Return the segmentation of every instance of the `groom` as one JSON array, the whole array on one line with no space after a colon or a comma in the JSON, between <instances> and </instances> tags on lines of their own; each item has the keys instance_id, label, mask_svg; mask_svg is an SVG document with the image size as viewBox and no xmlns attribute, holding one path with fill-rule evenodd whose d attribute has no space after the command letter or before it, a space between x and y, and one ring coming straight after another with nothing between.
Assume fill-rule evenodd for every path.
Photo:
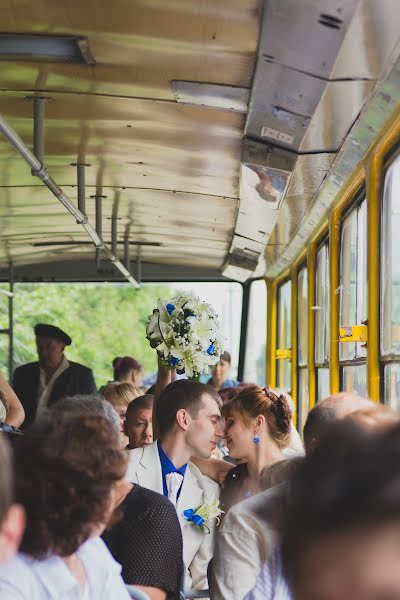
<instances>
[{"instance_id":1,"label":"groom","mask_svg":"<svg viewBox=\"0 0 400 600\"><path fill-rule=\"evenodd\" d=\"M168 497L175 506L182 529L183 541L183 558L186 568L185 589L207 589L207 567L213 553L215 520L204 522L210 533L206 533L184 518L183 511L197 508L205 502L219 498L219 486L202 474L189 460L191 456L209 458L217 444L218 438L223 434L220 423L220 412L221 400L218 394L209 386L190 380L178 380L168 385L163 391L156 401L156 414L160 433L159 440L145 447L129 451L127 475L128 480Z\"/></svg>"}]
</instances>

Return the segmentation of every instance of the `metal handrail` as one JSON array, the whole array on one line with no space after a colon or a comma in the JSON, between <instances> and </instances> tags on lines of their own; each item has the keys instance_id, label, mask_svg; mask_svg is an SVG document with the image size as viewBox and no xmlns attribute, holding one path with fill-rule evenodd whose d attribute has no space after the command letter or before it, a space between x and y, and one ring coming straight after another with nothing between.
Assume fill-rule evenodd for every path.
<instances>
[{"instance_id":1,"label":"metal handrail","mask_svg":"<svg viewBox=\"0 0 400 600\"><path fill-rule=\"evenodd\" d=\"M6 121L0 113L0 132L12 145L28 164L30 166L32 174L40 179L63 205L68 211L85 230L88 234L96 247L103 250L107 257L127 280L136 288L139 288L139 284L122 263L119 259L105 243L103 239L98 235L95 229L89 221L86 215L81 212L48 173L47 169L29 149L20 137Z\"/></svg>"}]
</instances>

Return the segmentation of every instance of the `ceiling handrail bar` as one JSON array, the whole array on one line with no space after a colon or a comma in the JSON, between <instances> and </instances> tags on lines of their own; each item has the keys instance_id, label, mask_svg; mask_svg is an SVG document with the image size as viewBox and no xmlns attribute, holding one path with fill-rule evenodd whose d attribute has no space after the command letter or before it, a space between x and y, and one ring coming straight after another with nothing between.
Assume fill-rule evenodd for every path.
<instances>
[{"instance_id":1,"label":"ceiling handrail bar","mask_svg":"<svg viewBox=\"0 0 400 600\"><path fill-rule=\"evenodd\" d=\"M38 177L76 220L83 227L90 237L96 247L103 250L107 257L127 280L136 288L139 288L139 284L117 257L107 246L104 241L97 233L95 229L88 220L87 216L83 214L63 191L49 174L46 168L28 148L19 136L0 113L0 132L11 144L23 158L30 167L33 175Z\"/></svg>"}]
</instances>

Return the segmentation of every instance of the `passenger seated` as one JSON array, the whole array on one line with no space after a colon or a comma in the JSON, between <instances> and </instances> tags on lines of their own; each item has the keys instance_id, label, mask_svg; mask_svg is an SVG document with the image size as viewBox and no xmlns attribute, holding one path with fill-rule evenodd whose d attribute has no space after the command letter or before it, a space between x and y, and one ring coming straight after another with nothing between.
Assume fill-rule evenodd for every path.
<instances>
[{"instance_id":1,"label":"passenger seated","mask_svg":"<svg viewBox=\"0 0 400 600\"><path fill-rule=\"evenodd\" d=\"M327 414L323 417L323 411L320 407L315 415L311 415L311 424L306 429L310 432L316 432L315 427L316 422L324 423L322 441L333 427L339 427L341 422L356 423L367 434L389 429L400 422L400 413L387 407L376 405L371 402L365 407L365 400L356 396L351 396L343 394L337 394L338 415L344 416L343 398L347 401L347 408L359 406L364 406L360 410L352 412L345 420L338 419L327 426L327 422L332 415L335 396L328 398L324 403L327 407ZM277 544L274 551L262 568L261 572L257 579L254 589L246 596L245 600L279 600L292 597L283 574L280 550ZM286 502L282 504L287 512L288 501L293 497L292 487L288 487L289 492L286 496ZM309 456L319 447L319 443L310 449ZM281 520L282 525L286 520L286 514Z\"/></svg>"},{"instance_id":2,"label":"passenger seated","mask_svg":"<svg viewBox=\"0 0 400 600\"><path fill-rule=\"evenodd\" d=\"M25 413L21 403L15 392L0 373L0 422L4 422L11 426L18 428L21 426L25 418Z\"/></svg>"},{"instance_id":3,"label":"passenger seated","mask_svg":"<svg viewBox=\"0 0 400 600\"><path fill-rule=\"evenodd\" d=\"M286 495L286 484L281 484L233 506L225 517L216 540L213 565L213 600L242 600L253 588L264 564L273 554L279 543L279 534ZM337 419L341 419L356 410L374 406L372 402L358 396L341 393L321 401L310 411L304 430L304 437L306 452L312 452L321 438ZM264 600L268 596L262 580L259 586L248 596L249 600Z\"/></svg>"},{"instance_id":4,"label":"passenger seated","mask_svg":"<svg viewBox=\"0 0 400 600\"><path fill-rule=\"evenodd\" d=\"M103 542L99 537L118 503L123 499L127 490L123 477L126 467L126 457L119 447L118 435L112 424L103 417L80 414L66 415L55 411L41 417L18 441L15 454L16 472L16 499L26 510L27 522L19 553L0 566L0 598L10 600L66 600L71 598L95 600L128 599L129 595L120 575L121 568L114 560Z\"/></svg>"},{"instance_id":5,"label":"passenger seated","mask_svg":"<svg viewBox=\"0 0 400 600\"><path fill-rule=\"evenodd\" d=\"M124 433L129 439L129 444L128 449L132 449L145 447L153 442L153 428L152 423L154 396L150 394L145 394L136 398L129 403L126 413L124 427Z\"/></svg>"},{"instance_id":6,"label":"passenger seated","mask_svg":"<svg viewBox=\"0 0 400 600\"><path fill-rule=\"evenodd\" d=\"M126 355L125 357L117 357L113 360L114 378L114 383L128 383L139 388L143 385L143 366L135 359Z\"/></svg>"},{"instance_id":7,"label":"passenger seated","mask_svg":"<svg viewBox=\"0 0 400 600\"><path fill-rule=\"evenodd\" d=\"M129 383L123 383L119 384L115 383L110 383L101 390L101 394L113 407L119 415L120 423L120 440L121 448L125 449L129 442L129 440L125 432L124 425L125 422L127 409L131 401L141 395L142 395L142 391L137 387Z\"/></svg>"},{"instance_id":8,"label":"passenger seated","mask_svg":"<svg viewBox=\"0 0 400 600\"><path fill-rule=\"evenodd\" d=\"M0 538L0 564L8 561L15 553L18 549L23 534L25 523L25 514L23 508L19 505L14 503L14 479L11 456L11 450L5 436L0 433Z\"/></svg>"},{"instance_id":9,"label":"passenger seated","mask_svg":"<svg viewBox=\"0 0 400 600\"><path fill-rule=\"evenodd\" d=\"M195 524L184 516L184 511L194 510L207 501L218 500L219 488L214 482L203 476L193 463L189 462L190 456L200 456L208 460L222 433L220 425L220 396L209 386L190 380L172 382L163 390L155 404L155 408L160 434L158 442L129 451L127 478L133 483L138 483L169 498L176 508L182 529L183 543L183 557L186 568L185 589L205 589L207 585L207 566L212 557L214 544L215 518L207 522L208 534L199 531Z\"/></svg>"},{"instance_id":10,"label":"passenger seated","mask_svg":"<svg viewBox=\"0 0 400 600\"><path fill-rule=\"evenodd\" d=\"M334 430L322 440L315 452L303 463L295 474L291 483L291 496L283 536L283 565L296 600L353 600L396 599L400 597L400 425L389 425L389 429L380 433L371 435L371 429L362 432L353 422Z\"/></svg>"},{"instance_id":11,"label":"passenger seated","mask_svg":"<svg viewBox=\"0 0 400 600\"><path fill-rule=\"evenodd\" d=\"M147 593L151 600L178 600L181 586L183 573L182 534L176 510L170 501L162 495L138 485L130 484L130 490L126 498L117 511L123 514L122 519L108 531L103 534L103 538L115 559L122 565L122 576L125 583L133 585Z\"/></svg>"},{"instance_id":12,"label":"passenger seated","mask_svg":"<svg viewBox=\"0 0 400 600\"><path fill-rule=\"evenodd\" d=\"M219 392L221 390L225 388L230 388L238 386L238 381L233 379L229 379L229 375L231 368L231 356L229 352L225 351L221 354L219 362L212 368L212 377L207 381L208 385L209 385Z\"/></svg>"}]
</instances>

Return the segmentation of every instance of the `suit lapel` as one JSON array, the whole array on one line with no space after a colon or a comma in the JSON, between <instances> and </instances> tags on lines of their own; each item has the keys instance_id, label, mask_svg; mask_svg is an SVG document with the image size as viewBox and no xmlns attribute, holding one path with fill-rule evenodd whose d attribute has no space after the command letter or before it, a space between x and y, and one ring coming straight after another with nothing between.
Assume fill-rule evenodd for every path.
<instances>
[{"instance_id":1,"label":"suit lapel","mask_svg":"<svg viewBox=\"0 0 400 600\"><path fill-rule=\"evenodd\" d=\"M142 453L139 459L136 473L137 483L143 487L150 489L158 493L163 494L162 473L158 450L156 441L142 449Z\"/></svg>"},{"instance_id":2,"label":"suit lapel","mask_svg":"<svg viewBox=\"0 0 400 600\"><path fill-rule=\"evenodd\" d=\"M198 529L183 516L183 511L189 508L196 509L203 503L203 491L200 486L197 479L192 472L190 462L188 464L176 508L182 531L183 541L183 555L184 563L189 567L202 541L203 535Z\"/></svg>"}]
</instances>

